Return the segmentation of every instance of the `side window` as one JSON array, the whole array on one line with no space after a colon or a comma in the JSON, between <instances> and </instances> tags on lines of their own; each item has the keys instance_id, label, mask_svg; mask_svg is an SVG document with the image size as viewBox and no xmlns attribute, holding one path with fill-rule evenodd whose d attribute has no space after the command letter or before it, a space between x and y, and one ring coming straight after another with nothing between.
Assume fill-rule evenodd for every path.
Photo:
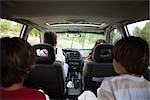
<instances>
[{"instance_id":1,"label":"side window","mask_svg":"<svg viewBox=\"0 0 150 100\"><path fill-rule=\"evenodd\" d=\"M39 44L40 42L40 38L41 32L35 28L33 28L30 32L28 36L28 37L27 41L32 45Z\"/></svg>"},{"instance_id":2,"label":"side window","mask_svg":"<svg viewBox=\"0 0 150 100\"><path fill-rule=\"evenodd\" d=\"M150 43L149 32L150 34L150 20L144 20L146 21L142 21L134 23L127 25L128 30L130 35L132 36L136 36L140 37L144 39L149 43Z\"/></svg>"},{"instance_id":3,"label":"side window","mask_svg":"<svg viewBox=\"0 0 150 100\"><path fill-rule=\"evenodd\" d=\"M20 35L21 30L23 26L23 24L13 21L9 20L3 19L0 18L0 38L5 37L19 37Z\"/></svg>"},{"instance_id":4,"label":"side window","mask_svg":"<svg viewBox=\"0 0 150 100\"><path fill-rule=\"evenodd\" d=\"M115 30L111 31L110 36L110 43L114 44L119 40L123 37L122 36L118 30L117 29L113 29Z\"/></svg>"}]
</instances>

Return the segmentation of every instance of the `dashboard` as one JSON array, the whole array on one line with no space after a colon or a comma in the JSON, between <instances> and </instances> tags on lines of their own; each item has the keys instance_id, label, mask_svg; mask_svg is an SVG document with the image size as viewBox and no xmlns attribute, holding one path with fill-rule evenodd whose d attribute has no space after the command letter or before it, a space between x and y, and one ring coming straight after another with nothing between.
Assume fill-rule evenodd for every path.
<instances>
[{"instance_id":1,"label":"dashboard","mask_svg":"<svg viewBox=\"0 0 150 100\"><path fill-rule=\"evenodd\" d=\"M73 66L74 67L79 68L83 57L82 56L82 55L79 51L75 50L63 50L65 53L66 58L66 62L69 66Z\"/></svg>"},{"instance_id":2,"label":"dashboard","mask_svg":"<svg viewBox=\"0 0 150 100\"><path fill-rule=\"evenodd\" d=\"M64 53L66 54L66 58L69 59L80 59L80 55L81 57L80 52L76 51L71 51Z\"/></svg>"}]
</instances>

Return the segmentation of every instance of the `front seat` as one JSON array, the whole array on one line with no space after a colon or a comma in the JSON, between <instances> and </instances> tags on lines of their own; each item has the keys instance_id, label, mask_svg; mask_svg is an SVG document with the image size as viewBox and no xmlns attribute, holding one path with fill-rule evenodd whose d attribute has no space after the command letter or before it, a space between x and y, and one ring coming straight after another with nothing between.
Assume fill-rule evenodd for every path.
<instances>
[{"instance_id":1,"label":"front seat","mask_svg":"<svg viewBox=\"0 0 150 100\"><path fill-rule=\"evenodd\" d=\"M112 61L113 60L112 51L113 46L109 44L101 44L97 46L94 49L94 51L92 55L94 60L94 61L89 62L85 65L84 66L82 71L83 85L83 89L86 90L90 90L94 92L96 94L97 89L100 85L102 81L104 78L105 77L117 75L117 72L116 74L113 68Z\"/></svg>"},{"instance_id":2,"label":"front seat","mask_svg":"<svg viewBox=\"0 0 150 100\"><path fill-rule=\"evenodd\" d=\"M35 67L28 75L26 79L24 84L29 87L31 87L37 89L41 89L48 95L50 99L54 99L63 98L65 97L65 81L62 66L60 63L55 63L55 56L54 49L51 45L47 44L38 44L33 46L35 52L36 58L36 63ZM44 50L43 52L44 49L47 53L48 54L44 54Z\"/></svg>"}]
</instances>

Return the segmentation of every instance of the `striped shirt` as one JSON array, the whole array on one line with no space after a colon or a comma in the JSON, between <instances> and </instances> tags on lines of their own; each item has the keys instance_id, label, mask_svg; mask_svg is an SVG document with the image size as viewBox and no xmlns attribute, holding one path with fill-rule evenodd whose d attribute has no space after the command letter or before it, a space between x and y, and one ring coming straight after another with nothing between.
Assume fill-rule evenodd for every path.
<instances>
[{"instance_id":1,"label":"striped shirt","mask_svg":"<svg viewBox=\"0 0 150 100\"><path fill-rule=\"evenodd\" d=\"M117 77L111 77L104 79L104 80L101 85L97 90L97 99L100 100L150 100L150 82L145 79L144 78L143 76L139 77L132 76L127 74L123 74L125 75L115 76Z\"/></svg>"}]
</instances>

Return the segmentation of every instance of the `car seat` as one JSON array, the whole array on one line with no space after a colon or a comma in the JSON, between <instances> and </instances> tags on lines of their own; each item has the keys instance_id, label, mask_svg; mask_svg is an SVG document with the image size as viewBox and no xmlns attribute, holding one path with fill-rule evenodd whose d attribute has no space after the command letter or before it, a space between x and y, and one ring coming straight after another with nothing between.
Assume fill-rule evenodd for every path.
<instances>
[{"instance_id":1,"label":"car seat","mask_svg":"<svg viewBox=\"0 0 150 100\"><path fill-rule=\"evenodd\" d=\"M50 99L56 99L61 98L61 99L65 97L66 90L65 89L65 81L62 66L60 63L53 62L55 61L55 56L54 49L51 45L47 44L38 44L33 46L36 57L36 63L34 68L33 69L28 75L26 79L24 84L29 87L31 87L37 89L41 89L48 95ZM44 49L45 51L45 52L43 51Z\"/></svg>"},{"instance_id":2,"label":"car seat","mask_svg":"<svg viewBox=\"0 0 150 100\"><path fill-rule=\"evenodd\" d=\"M86 63L86 66L85 64L82 71L83 85L83 89L86 90L90 90L94 92L96 94L97 89L100 85L102 81L105 77L117 75L117 72L116 74L113 68L112 62L113 58L112 51L113 46L109 44L99 44L101 45L97 45L94 49L94 51L92 55L92 56L94 60Z\"/></svg>"}]
</instances>

